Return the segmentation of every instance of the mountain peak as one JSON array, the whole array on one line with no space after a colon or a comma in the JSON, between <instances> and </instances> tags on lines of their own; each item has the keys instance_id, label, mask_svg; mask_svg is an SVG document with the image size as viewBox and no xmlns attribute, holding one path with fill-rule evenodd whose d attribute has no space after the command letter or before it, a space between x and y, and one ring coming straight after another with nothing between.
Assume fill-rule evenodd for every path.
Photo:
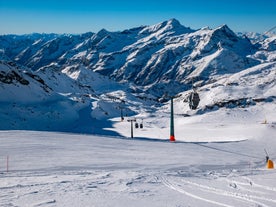
<instances>
[{"instance_id":1,"label":"mountain peak","mask_svg":"<svg viewBox=\"0 0 276 207\"><path fill-rule=\"evenodd\" d=\"M187 33L193 31L188 27L183 26L177 19L173 18L172 19L165 21L162 22L151 26L145 27L141 32L142 34L151 33L159 32L160 31L165 32L172 31L174 33L179 33L177 34L183 33Z\"/></svg>"},{"instance_id":2,"label":"mountain peak","mask_svg":"<svg viewBox=\"0 0 276 207\"><path fill-rule=\"evenodd\" d=\"M167 21L164 22L167 22L167 25L171 25L175 27L183 26L181 24L177 19L173 18Z\"/></svg>"},{"instance_id":3,"label":"mountain peak","mask_svg":"<svg viewBox=\"0 0 276 207\"><path fill-rule=\"evenodd\" d=\"M103 36L109 33L106 29L101 29L101 30L97 32L97 35L102 36Z\"/></svg>"},{"instance_id":4,"label":"mountain peak","mask_svg":"<svg viewBox=\"0 0 276 207\"><path fill-rule=\"evenodd\" d=\"M220 26L213 31L217 32L221 32L227 35L228 36L233 36L237 37L237 35L226 25L228 24L224 24Z\"/></svg>"}]
</instances>

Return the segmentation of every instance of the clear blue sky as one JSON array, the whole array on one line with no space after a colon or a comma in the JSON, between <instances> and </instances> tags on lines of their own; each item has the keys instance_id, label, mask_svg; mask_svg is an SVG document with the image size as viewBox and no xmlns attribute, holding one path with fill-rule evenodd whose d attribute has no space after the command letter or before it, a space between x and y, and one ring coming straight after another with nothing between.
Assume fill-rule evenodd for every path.
<instances>
[{"instance_id":1,"label":"clear blue sky","mask_svg":"<svg viewBox=\"0 0 276 207\"><path fill-rule=\"evenodd\" d=\"M233 31L243 31L264 32L276 25L276 0L165 0L96 0L5 0L0 0L0 34L21 34L37 32L42 33L82 33L90 31L96 32L103 28L112 31L118 31L143 25L151 25L173 18L178 19L182 25L197 29L207 26L214 28L223 24L227 24Z\"/></svg>"}]
</instances>

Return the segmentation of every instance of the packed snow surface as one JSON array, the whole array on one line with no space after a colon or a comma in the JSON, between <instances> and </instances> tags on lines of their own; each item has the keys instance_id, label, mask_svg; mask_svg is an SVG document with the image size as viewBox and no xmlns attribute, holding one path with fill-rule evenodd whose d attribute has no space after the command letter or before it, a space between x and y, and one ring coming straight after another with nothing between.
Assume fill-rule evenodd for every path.
<instances>
[{"instance_id":1,"label":"packed snow surface","mask_svg":"<svg viewBox=\"0 0 276 207\"><path fill-rule=\"evenodd\" d=\"M245 137L240 140L232 137L233 133L224 132L225 142L215 142L210 138L205 138L205 142L179 141L173 143L166 140L159 139L110 137L64 133L29 131L1 131L0 136L0 206L6 207L11 206L29 207L42 206L98 206L119 206L165 206L242 206L276 206L276 171L265 167L265 148L268 152L271 160L276 160L276 131L275 124L258 124L244 127ZM186 135L182 133L182 138L189 137L190 140L203 136L208 132L216 131L218 126L201 124L203 131L196 130L194 126ZM234 131L242 129L237 125L232 124L230 128ZM197 131L193 134L189 134L193 130Z\"/></svg>"}]
</instances>

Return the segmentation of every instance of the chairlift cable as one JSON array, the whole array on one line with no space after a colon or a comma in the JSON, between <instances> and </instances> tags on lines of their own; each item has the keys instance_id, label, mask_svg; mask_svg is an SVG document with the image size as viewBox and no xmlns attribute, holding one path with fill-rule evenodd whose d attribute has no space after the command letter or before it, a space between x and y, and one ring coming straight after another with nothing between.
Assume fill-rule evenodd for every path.
<instances>
[{"instance_id":1,"label":"chairlift cable","mask_svg":"<svg viewBox=\"0 0 276 207\"><path fill-rule=\"evenodd\" d=\"M238 152L231 151L229 150L221 149L214 147L205 145L201 143L191 143L197 145L211 149L219 151L233 154L245 157L248 157L256 159L260 159L260 157L258 157L242 153Z\"/></svg>"}]
</instances>

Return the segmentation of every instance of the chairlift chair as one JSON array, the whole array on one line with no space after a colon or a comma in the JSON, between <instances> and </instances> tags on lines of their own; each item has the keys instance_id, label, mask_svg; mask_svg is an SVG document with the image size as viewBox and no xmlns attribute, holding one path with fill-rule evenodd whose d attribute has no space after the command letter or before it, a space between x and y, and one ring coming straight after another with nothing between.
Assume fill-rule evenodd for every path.
<instances>
[{"instance_id":1,"label":"chairlift chair","mask_svg":"<svg viewBox=\"0 0 276 207\"><path fill-rule=\"evenodd\" d=\"M194 110L198 107L200 100L199 95L194 89L190 94L188 98L189 104L190 109Z\"/></svg>"}]
</instances>

